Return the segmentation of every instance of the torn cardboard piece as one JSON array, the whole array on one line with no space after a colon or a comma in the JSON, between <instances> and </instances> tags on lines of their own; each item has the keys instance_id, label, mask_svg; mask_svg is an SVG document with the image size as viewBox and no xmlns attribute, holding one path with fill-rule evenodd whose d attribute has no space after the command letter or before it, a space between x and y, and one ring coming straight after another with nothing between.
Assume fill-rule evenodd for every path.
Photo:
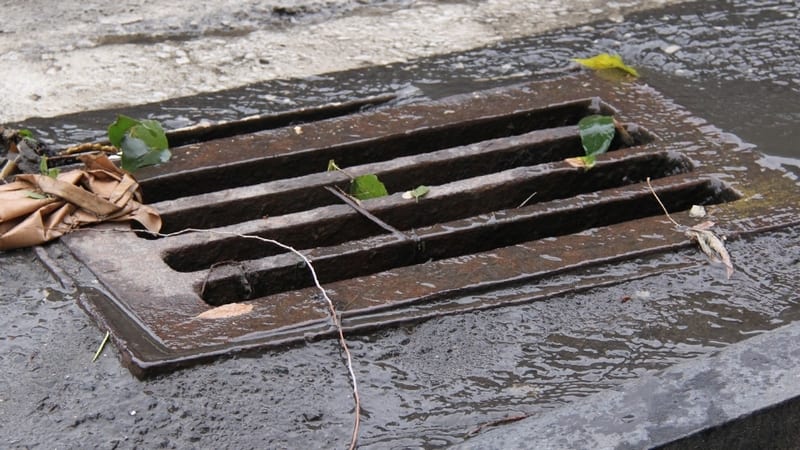
<instances>
[{"instance_id":1,"label":"torn cardboard piece","mask_svg":"<svg viewBox=\"0 0 800 450\"><path fill-rule=\"evenodd\" d=\"M161 218L155 209L141 203L141 188L134 178L127 172L115 166L106 156L102 155L85 155L80 158L87 168L60 173L57 178L35 174L18 175L13 183L0 186L0 251L39 245L84 226L107 221L119 222L133 220L139 222L149 231L158 232L161 227Z\"/></svg>"}]
</instances>

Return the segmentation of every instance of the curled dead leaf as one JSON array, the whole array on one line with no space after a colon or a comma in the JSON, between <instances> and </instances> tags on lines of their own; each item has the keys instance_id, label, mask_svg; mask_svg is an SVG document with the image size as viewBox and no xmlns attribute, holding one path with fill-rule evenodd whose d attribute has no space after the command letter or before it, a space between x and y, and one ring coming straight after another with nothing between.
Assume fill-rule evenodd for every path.
<instances>
[{"instance_id":1,"label":"curled dead leaf","mask_svg":"<svg viewBox=\"0 0 800 450\"><path fill-rule=\"evenodd\" d=\"M196 316L196 318L203 319L219 319L235 317L249 313L253 310L253 304L235 303L231 303L208 310Z\"/></svg>"},{"instance_id":2,"label":"curled dead leaf","mask_svg":"<svg viewBox=\"0 0 800 450\"><path fill-rule=\"evenodd\" d=\"M730 256L721 239L708 229L713 226L713 222L705 222L697 226L691 228L686 231L686 235L691 239L697 241L703 251L712 262L721 262L725 265L727 278L730 278L734 271Z\"/></svg>"}]
</instances>

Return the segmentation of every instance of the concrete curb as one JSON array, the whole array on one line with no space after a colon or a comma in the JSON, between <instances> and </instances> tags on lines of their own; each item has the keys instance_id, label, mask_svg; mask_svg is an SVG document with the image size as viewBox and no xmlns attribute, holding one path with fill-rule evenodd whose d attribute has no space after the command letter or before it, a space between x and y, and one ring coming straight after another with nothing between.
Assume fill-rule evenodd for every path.
<instances>
[{"instance_id":1,"label":"concrete curb","mask_svg":"<svg viewBox=\"0 0 800 450\"><path fill-rule=\"evenodd\" d=\"M465 449L501 448L506 449L572 449L583 448L604 449L667 448L674 449L791 448L797 448L800 436L800 323L795 323L729 346L716 354L680 364L575 402L545 414L486 432L458 447Z\"/></svg>"}]
</instances>

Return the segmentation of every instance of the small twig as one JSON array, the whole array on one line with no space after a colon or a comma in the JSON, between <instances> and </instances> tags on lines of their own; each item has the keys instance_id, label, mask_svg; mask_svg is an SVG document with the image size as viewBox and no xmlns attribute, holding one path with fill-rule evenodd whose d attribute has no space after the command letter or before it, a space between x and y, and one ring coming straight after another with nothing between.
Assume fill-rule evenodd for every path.
<instances>
[{"instance_id":1,"label":"small twig","mask_svg":"<svg viewBox=\"0 0 800 450\"><path fill-rule=\"evenodd\" d=\"M95 362L99 356L102 352L110 336L110 331L107 331L104 338L98 348L91 362Z\"/></svg>"},{"instance_id":2,"label":"small twig","mask_svg":"<svg viewBox=\"0 0 800 450\"><path fill-rule=\"evenodd\" d=\"M370 220L385 230L393 234L397 237L403 240L408 239L406 235L396 228L388 224L362 207L348 195L335 188L327 186L324 188L333 194L357 212Z\"/></svg>"},{"instance_id":3,"label":"small twig","mask_svg":"<svg viewBox=\"0 0 800 450\"><path fill-rule=\"evenodd\" d=\"M22 156L18 154L14 159L8 159L6 163L0 171L0 180L2 180L13 174L17 167L17 162Z\"/></svg>"},{"instance_id":4,"label":"small twig","mask_svg":"<svg viewBox=\"0 0 800 450\"><path fill-rule=\"evenodd\" d=\"M179 231L167 234L143 231L160 237L170 237L195 232L199 233L204 232L212 234L232 236L247 239L253 239L272 244L291 252L298 256L305 264L308 268L312 276L314 284L320 292L328 307L332 321L337 330L340 345L345 356L347 368L350 376L353 390L353 395L355 406L353 427L349 449L352 450L356 448L360 427L360 399L358 391L357 380L353 366L351 354L345 338L340 318L333 302L328 295L326 290L322 286L318 278L316 271L311 262L304 254L292 247L275 240L253 235L248 235L231 232L187 228Z\"/></svg>"},{"instance_id":5,"label":"small twig","mask_svg":"<svg viewBox=\"0 0 800 450\"><path fill-rule=\"evenodd\" d=\"M208 271L203 280L200 290L200 296L204 297L206 293L206 289L208 281L212 274L214 269L221 266L226 265L237 265L240 271L240 278L243 283L245 290L248 295L252 290L246 277L244 265L241 261L226 260L213 263L208 269Z\"/></svg>"},{"instance_id":6,"label":"small twig","mask_svg":"<svg viewBox=\"0 0 800 450\"><path fill-rule=\"evenodd\" d=\"M69 147L58 153L61 155L72 155L77 153L94 152L102 152L106 153L115 154L119 152L119 149L111 145L100 143L85 143Z\"/></svg>"},{"instance_id":7,"label":"small twig","mask_svg":"<svg viewBox=\"0 0 800 450\"><path fill-rule=\"evenodd\" d=\"M614 121L615 129L619 135L622 142L626 146L630 147L635 145L635 141L634 139L627 130L623 124L618 121L615 117L613 120Z\"/></svg>"},{"instance_id":8,"label":"small twig","mask_svg":"<svg viewBox=\"0 0 800 450\"><path fill-rule=\"evenodd\" d=\"M538 192L534 192L526 198L517 208L521 208L527 204L537 193Z\"/></svg>"},{"instance_id":9,"label":"small twig","mask_svg":"<svg viewBox=\"0 0 800 450\"><path fill-rule=\"evenodd\" d=\"M468 432L466 436L472 436L479 433L486 428L515 422L529 417L529 414L517 414L519 415L509 416L482 424Z\"/></svg>"},{"instance_id":10,"label":"small twig","mask_svg":"<svg viewBox=\"0 0 800 450\"><path fill-rule=\"evenodd\" d=\"M328 171L330 171L334 170L342 173L348 177L351 181L352 183L355 179L356 178L346 171L342 169L336 164L334 160L330 160L328 166Z\"/></svg>"},{"instance_id":11,"label":"small twig","mask_svg":"<svg viewBox=\"0 0 800 450\"><path fill-rule=\"evenodd\" d=\"M714 233L709 230L714 224L711 220L692 227L682 226L671 217L664 205L652 187L649 176L646 180L651 192L658 202L669 220L690 239L696 241L702 250L712 262L722 262L726 268L726 275L729 280L734 271L734 268L730 256L721 239Z\"/></svg>"},{"instance_id":12,"label":"small twig","mask_svg":"<svg viewBox=\"0 0 800 450\"><path fill-rule=\"evenodd\" d=\"M328 307L332 322L337 330L339 343L345 356L346 364L350 377L354 402L354 420L350 444L348 448L352 450L356 448L360 428L361 406L357 381L350 351L345 338L339 315L334 304L321 284L311 261L303 254L293 247L278 241L254 235L250 235L224 231L192 228L186 228L169 234L140 230L141 233L147 233L159 237L171 237L191 233L206 233L225 236L232 236L247 239L253 239L280 247L296 255L303 261L310 271L315 286L320 292ZM90 232L121 232L128 233L132 230L115 228L109 229L79 228L68 230L75 232L85 231Z\"/></svg>"},{"instance_id":13,"label":"small twig","mask_svg":"<svg viewBox=\"0 0 800 450\"><path fill-rule=\"evenodd\" d=\"M664 212L666 216L675 226L679 228L684 228L680 224L671 217L667 209L659 197L654 190L652 186L650 181L650 177L647 177L646 181L649 188L651 192L661 207Z\"/></svg>"}]
</instances>

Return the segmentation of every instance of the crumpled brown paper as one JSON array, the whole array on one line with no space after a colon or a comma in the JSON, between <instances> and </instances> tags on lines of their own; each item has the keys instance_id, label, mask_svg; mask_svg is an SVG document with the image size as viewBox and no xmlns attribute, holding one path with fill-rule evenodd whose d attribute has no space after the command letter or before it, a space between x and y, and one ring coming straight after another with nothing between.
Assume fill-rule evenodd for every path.
<instances>
[{"instance_id":1,"label":"crumpled brown paper","mask_svg":"<svg viewBox=\"0 0 800 450\"><path fill-rule=\"evenodd\" d=\"M14 182L0 186L0 251L37 245L54 239L79 227L105 221L122 221L135 220L151 231L158 232L161 227L161 219L156 210L141 203L141 190L135 179L128 173L118 168L104 155L88 155L81 158L87 168L60 173L56 179L45 175L28 174L18 175Z\"/></svg>"}]
</instances>

